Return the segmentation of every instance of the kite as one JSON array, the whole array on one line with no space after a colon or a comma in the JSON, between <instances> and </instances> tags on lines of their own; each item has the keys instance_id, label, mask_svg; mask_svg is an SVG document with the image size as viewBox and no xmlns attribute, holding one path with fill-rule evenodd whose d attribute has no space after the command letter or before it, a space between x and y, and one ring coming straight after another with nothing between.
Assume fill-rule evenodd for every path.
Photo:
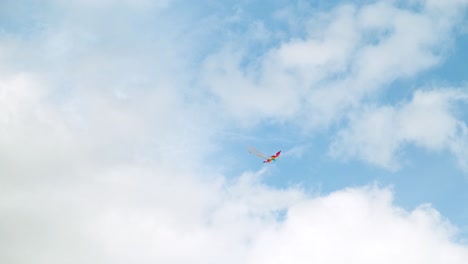
<instances>
[{"instance_id":1,"label":"kite","mask_svg":"<svg viewBox=\"0 0 468 264\"><path fill-rule=\"evenodd\" d=\"M261 153L257 150L251 146L250 147L248 150L248 152L263 159L264 159L263 163L270 163L272 161L276 161L276 160L280 155L281 151L279 151L274 155L270 155L272 156L268 157L265 155Z\"/></svg>"}]
</instances>

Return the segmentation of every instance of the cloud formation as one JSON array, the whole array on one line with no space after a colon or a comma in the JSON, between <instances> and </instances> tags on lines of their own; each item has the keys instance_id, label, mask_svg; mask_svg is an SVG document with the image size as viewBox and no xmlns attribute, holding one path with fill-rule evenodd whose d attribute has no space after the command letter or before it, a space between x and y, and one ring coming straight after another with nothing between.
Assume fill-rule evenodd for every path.
<instances>
[{"instance_id":1,"label":"cloud formation","mask_svg":"<svg viewBox=\"0 0 468 264\"><path fill-rule=\"evenodd\" d=\"M368 107L351 118L351 127L341 130L330 149L330 155L343 158L356 157L384 167L396 169L400 163L396 157L398 153L405 144L412 144L433 151L447 150L453 153L458 160L461 167L467 170L466 157L460 150L466 148L467 132L466 124L455 116L456 106L462 103L466 103L467 95L461 90L452 90L446 89L442 90L423 91L417 90L410 102L397 106Z\"/></svg>"},{"instance_id":2,"label":"cloud formation","mask_svg":"<svg viewBox=\"0 0 468 264\"><path fill-rule=\"evenodd\" d=\"M464 18L462 10L466 10L466 1L449 1L441 5L431 1L418 1L401 5L390 1L380 1L362 5L342 5L326 13L321 13L311 18L302 25L306 31L305 35L290 38L260 56L249 58L254 61L247 65L243 62L251 54L231 43L219 53L211 56L205 62L206 73L205 83L220 100L223 108L237 120L249 124L270 120L294 123L308 130L327 129L344 120L351 122L353 127L366 126L366 131L372 131L379 137L378 141L388 145L383 149L392 149L375 156L362 154L367 150L351 151L345 150L350 143L357 147L361 142L357 137L347 136L346 140L334 140L332 148L333 156L341 156L340 152L346 153L349 158L355 157L377 165L389 168L396 168L395 155L397 144L388 130L391 124L380 119L392 115L383 107L378 109L382 113L375 113L374 123L359 118L349 118L349 112L354 117L359 113L362 106L386 91L394 81L412 78L442 63L451 46L453 35L458 29L459 22ZM449 111L440 116L440 130L451 130L454 117ZM441 144L440 139L443 135L427 134L428 137L435 136L434 143L428 143L429 139L424 139L424 144L416 145ZM461 151L452 151L459 160L466 160ZM457 118L460 128L464 124L463 120ZM421 140L409 137L404 140ZM461 134L458 140L465 140Z\"/></svg>"},{"instance_id":3,"label":"cloud formation","mask_svg":"<svg viewBox=\"0 0 468 264\"><path fill-rule=\"evenodd\" d=\"M271 50L246 67L242 67L243 57L242 48L229 46L219 54L212 56L207 60L208 84L234 114L243 116L251 112L264 116L285 116L296 114L302 108L307 107L308 113L314 119L324 115L323 123L329 123L343 114L343 110L357 103L371 91L385 88L391 81L415 75L440 62L443 50L449 47L447 43L462 14L458 11L464 2L453 1L442 6L444 12L435 14L431 2L421 2L420 12L412 12L410 7L400 8L389 2L383 1L361 6L344 5L311 19L303 25L312 25L306 35L287 40L278 47ZM283 99L280 103L272 99L273 95L279 93ZM233 80L223 85L218 80ZM304 106L302 96L307 99Z\"/></svg>"},{"instance_id":4,"label":"cloud formation","mask_svg":"<svg viewBox=\"0 0 468 264\"><path fill-rule=\"evenodd\" d=\"M328 195L310 196L297 189L278 190L263 185L260 181L261 173L246 173L233 182L214 181L210 183L200 181L191 175L175 174L172 169L166 173L161 169L147 171L135 168L120 169L94 176L92 181L52 189L43 187L16 193L7 200L2 200L2 212L9 213L2 218L3 248L2 260L8 263L29 263L34 260L38 263L78 263L97 260L101 263L132 263L136 261L144 263L164 262L179 263L240 263L308 263L312 262L333 263L374 263L379 260L385 263L465 263L468 259L468 247L457 242L457 231L429 205L423 205L411 211L407 211L394 205L392 201L392 191L373 186L345 189Z\"/></svg>"},{"instance_id":5,"label":"cloud formation","mask_svg":"<svg viewBox=\"0 0 468 264\"><path fill-rule=\"evenodd\" d=\"M346 119L348 126L340 129L331 148L335 157L358 158L389 168L398 165L395 155L403 144L409 142L430 150L448 150L458 158L462 167L466 168L467 125L450 109L453 103L464 103L467 95L457 90L416 91L411 101L400 106L367 104L394 80L414 76L440 63L466 1L414 1L407 5L384 1L363 5L343 5L325 12L315 13L291 35L258 20L246 29L247 35L218 26L238 23L244 14L240 7L226 19L208 15L198 23L200 14L189 13L174 1L69 1L49 0L46 5L22 7L17 1L3 1L0 5L1 21L8 20L0 34L0 222L0 263L311 263L468 263L468 248L457 240L457 230L428 204L408 211L393 204L393 190L372 186L339 190L330 194L314 194L296 187L277 188L266 185L263 178L270 171L246 172L231 178L220 173L219 166L206 159L224 145L218 143L219 132L244 126L256 127L266 121L293 123L308 132L331 127ZM10 19L3 10L13 10L25 18L33 9L35 16L29 19ZM296 26L286 11L276 18ZM289 155L300 157L304 148L290 149ZM358 132L372 124L364 139ZM259 42L265 50L254 49Z\"/></svg>"},{"instance_id":6,"label":"cloud formation","mask_svg":"<svg viewBox=\"0 0 468 264\"><path fill-rule=\"evenodd\" d=\"M423 205L410 212L401 209L392 205L392 193L387 189L381 189L372 187L357 189L347 189L322 197L306 200L293 206L289 209L286 221L276 228L265 232L259 237L259 243L255 244L252 263L261 263L265 262L278 263L308 263L312 262L327 263L372 263L377 261L383 263L442 263L446 261L457 263L465 261L467 254L466 247L453 244L451 235L453 230L429 205Z\"/></svg>"}]
</instances>

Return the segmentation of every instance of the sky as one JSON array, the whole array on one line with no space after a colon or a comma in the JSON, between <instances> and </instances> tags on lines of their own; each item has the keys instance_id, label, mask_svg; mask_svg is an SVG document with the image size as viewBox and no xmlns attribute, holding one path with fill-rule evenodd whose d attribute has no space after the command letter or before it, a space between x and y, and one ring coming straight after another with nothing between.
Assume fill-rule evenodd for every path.
<instances>
[{"instance_id":1,"label":"sky","mask_svg":"<svg viewBox=\"0 0 468 264\"><path fill-rule=\"evenodd\" d=\"M0 249L0 263L11 264L99 263L106 264L149 263L244 263L248 264L313 263L357 263L468 264L468 77L468 0L362 0L358 1L288 0L193 1L165 0L1 0L0 5ZM246 151L251 145L268 156L282 150L278 161L266 164Z\"/></svg>"}]
</instances>

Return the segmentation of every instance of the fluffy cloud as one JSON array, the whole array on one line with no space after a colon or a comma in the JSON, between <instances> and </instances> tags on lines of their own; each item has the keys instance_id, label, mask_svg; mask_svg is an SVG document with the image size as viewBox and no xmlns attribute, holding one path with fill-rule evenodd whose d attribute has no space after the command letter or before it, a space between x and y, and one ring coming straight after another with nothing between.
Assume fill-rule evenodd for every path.
<instances>
[{"instance_id":1,"label":"fluffy cloud","mask_svg":"<svg viewBox=\"0 0 468 264\"><path fill-rule=\"evenodd\" d=\"M394 80L410 77L438 64L443 57L444 51L449 47L450 37L462 15L465 1L452 1L438 7L444 12L435 12L432 2L420 1L419 12L414 12L411 5L398 7L395 3L384 1L361 6L343 5L327 13L321 13L304 24L307 32L305 36L293 36L263 55L255 58L255 62L250 65L245 65L243 56L251 55L241 48L231 44L217 55L211 56L206 63L206 83L225 105L228 111L241 120L250 119L257 122L264 118L293 119L304 114L313 127L327 125L340 119L347 110L360 103L363 97L383 88Z\"/></svg>"},{"instance_id":2,"label":"fluffy cloud","mask_svg":"<svg viewBox=\"0 0 468 264\"><path fill-rule=\"evenodd\" d=\"M5 250L1 258L8 263L30 263L33 259L37 263L79 263L98 260L102 263L150 263L159 262L182 263L240 263L308 263L315 261L326 263L396 263L465 263L468 259L468 248L456 241L457 230L445 220L429 205L423 205L411 211L407 211L392 204L392 191L373 186L342 190L328 195L311 197L296 189L277 190L261 184L261 173L247 173L232 182L216 180L211 182L203 181L193 175L176 174L172 169L166 172L162 169L119 168L118 170L92 175L94 179L52 189L45 186L13 193L2 191L2 196L8 195L8 199L2 199L2 246Z\"/></svg>"},{"instance_id":3,"label":"fluffy cloud","mask_svg":"<svg viewBox=\"0 0 468 264\"><path fill-rule=\"evenodd\" d=\"M375 262L386 263L442 263L447 261L455 263L462 263L467 257L466 247L459 245L452 244L452 228L429 205L423 205L410 212L394 206L391 202L391 193L388 189L368 188L361 189L349 189L330 194L329 196L306 200L291 207L288 212L287 220L279 226L262 234L252 254L254 260L248 263L261 263L265 262L278 263L308 263L312 262L327 263L371 263Z\"/></svg>"},{"instance_id":4,"label":"fluffy cloud","mask_svg":"<svg viewBox=\"0 0 468 264\"><path fill-rule=\"evenodd\" d=\"M304 121L312 127L324 127L342 118L344 111L355 107L365 95L395 79L415 74L437 63L440 58L436 51L445 43L446 35L456 24L457 0L442 6L442 13L435 12L437 2L428 2L419 14L387 3L362 6L343 6L321 15L314 27L304 29L308 34L303 38L290 38L259 56L244 68L246 50L232 42L218 53L209 55L199 68L198 61L207 54L192 54L206 42L186 32L194 26L172 12L170 1L49 1L50 6L38 9L33 21L27 19L25 27L15 19L0 37L0 241L2 263L267 263L338 262L381 263L386 260L402 263L467 263L467 247L456 241L456 230L428 205L408 211L393 205L391 190L372 187L341 190L329 195L312 195L299 188L276 188L265 185L262 178L269 171L247 172L234 179L221 175L204 159L213 151L216 133L244 123L254 125L266 119L277 121ZM438 94L419 92L410 104L401 108L377 108L382 132L386 132L387 119L398 119L402 128L387 149L388 156L376 161L387 165L402 139L436 150L447 148L459 157L465 156L466 128L448 110L449 103L459 100L456 94L443 91ZM415 54L402 69L395 59L369 65L356 62L391 52L394 44L408 54ZM356 139L353 129L366 114L352 121L349 132L340 133L339 146L351 148ZM433 109L440 126L429 133L423 130L427 109ZM257 23L252 30L258 40L265 41L275 36L265 24ZM136 13L138 19L127 20L126 9ZM367 158L370 154L352 150L351 155ZM301 156L299 147L285 154ZM11 2L2 2L15 10L21 7ZM427 35L429 28L440 34ZM412 21L409 29L400 25ZM410 126L415 118L420 126ZM349 155L345 148L339 155Z\"/></svg>"},{"instance_id":5,"label":"fluffy cloud","mask_svg":"<svg viewBox=\"0 0 468 264\"><path fill-rule=\"evenodd\" d=\"M430 149L448 148L456 156L462 167L466 167L460 144L464 142L465 126L461 119L457 119L444 109L448 108L435 102L437 123L428 124L427 119L415 121L423 115L429 117L431 110L425 114L406 109L399 116L407 116L404 120L396 121L393 107L368 107L364 115L360 114L362 105L367 103L369 98L375 98L394 81L413 77L439 64L451 46L452 37L467 5L467 1L449 1L441 5L431 1L417 1L401 5L391 1L382 1L360 6L342 5L329 12L318 14L304 25L307 33L303 36L287 39L282 44L255 58L251 64L246 64L244 54L250 54L232 44L219 53L209 57L205 63L205 83L220 100L223 108L237 120L249 124L256 124L265 120L295 123L306 129L328 128L344 120L351 123L351 132L342 132L331 146L331 152L334 157L359 158L389 168L398 168L395 154L404 142L409 141ZM445 101L451 90L431 94L435 97L442 96L438 100ZM400 132L395 131L394 122L406 122ZM419 93L416 93L414 104L418 104Z\"/></svg>"},{"instance_id":6,"label":"fluffy cloud","mask_svg":"<svg viewBox=\"0 0 468 264\"><path fill-rule=\"evenodd\" d=\"M416 91L411 101L405 104L395 106L367 107L350 119L350 127L340 132L330 148L330 152L332 156L344 158L357 157L374 164L393 169L398 168L399 164L397 154L405 144L412 144L433 151L449 150L454 154L463 170L467 168L466 162L468 158L462 150L466 148L467 134L466 124L455 116L456 105L467 102L467 95L460 90L444 90Z\"/></svg>"}]
</instances>

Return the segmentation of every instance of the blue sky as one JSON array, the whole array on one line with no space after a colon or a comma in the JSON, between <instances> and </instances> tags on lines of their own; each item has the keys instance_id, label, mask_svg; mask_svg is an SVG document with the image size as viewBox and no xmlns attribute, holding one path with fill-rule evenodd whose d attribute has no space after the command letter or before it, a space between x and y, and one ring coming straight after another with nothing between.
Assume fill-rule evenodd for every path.
<instances>
[{"instance_id":1,"label":"blue sky","mask_svg":"<svg viewBox=\"0 0 468 264\"><path fill-rule=\"evenodd\" d=\"M192 3L175 0L75 0L19 1L8 0L0 2L0 245L5 251L0 256L2 263L97 263L468 263L468 164L467 7L467 0L285 1L219 1L205 0ZM251 145L268 155L282 149L282 156L274 164L263 164L261 159L246 152Z\"/></svg>"}]
</instances>

